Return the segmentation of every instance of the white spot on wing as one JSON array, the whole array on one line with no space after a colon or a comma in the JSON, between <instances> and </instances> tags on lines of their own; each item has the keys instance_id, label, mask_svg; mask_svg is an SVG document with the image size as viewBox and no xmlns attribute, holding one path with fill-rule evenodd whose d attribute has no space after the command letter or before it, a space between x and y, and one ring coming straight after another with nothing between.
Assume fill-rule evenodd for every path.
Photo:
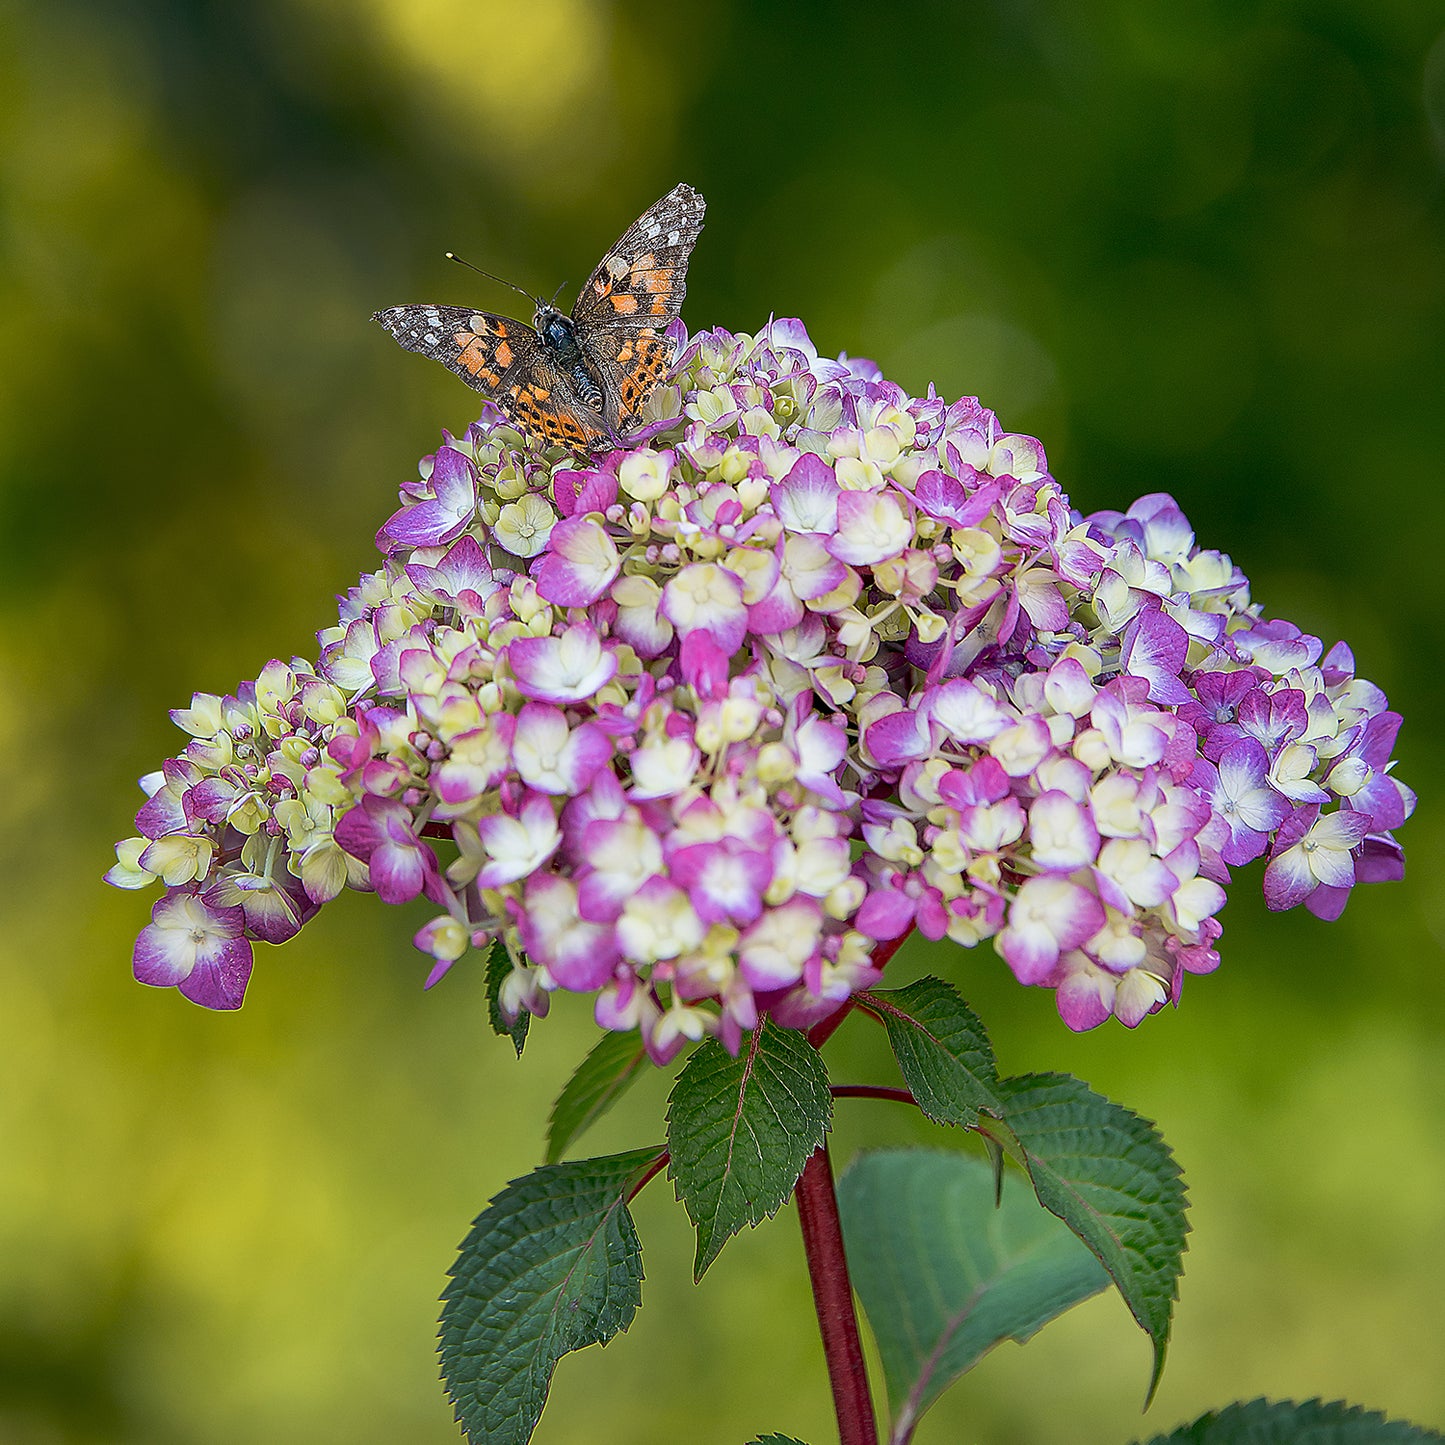
<instances>
[{"instance_id":1,"label":"white spot on wing","mask_svg":"<svg viewBox=\"0 0 1445 1445\"><path fill-rule=\"evenodd\" d=\"M629 270L629 264L622 256L613 255L607 259L606 269L614 279L619 279L627 274Z\"/></svg>"}]
</instances>

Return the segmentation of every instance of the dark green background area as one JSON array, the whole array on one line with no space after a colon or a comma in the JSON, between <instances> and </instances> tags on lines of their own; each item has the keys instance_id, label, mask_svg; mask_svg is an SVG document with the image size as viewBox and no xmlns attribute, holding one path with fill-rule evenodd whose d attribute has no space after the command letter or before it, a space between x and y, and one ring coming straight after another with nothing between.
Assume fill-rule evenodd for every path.
<instances>
[{"instance_id":1,"label":"dark green background area","mask_svg":"<svg viewBox=\"0 0 1445 1445\"><path fill-rule=\"evenodd\" d=\"M0 1438L18 1445L452 1441L431 1355L437 1293L469 1219L504 1182L538 1162L546 1107L594 1033L585 1005L561 1000L520 1063L487 1030L475 971L423 994L426 963L408 941L427 914L351 895L259 964L244 1013L220 1018L129 980L129 947L151 901L98 883L140 797L132 782L180 745L164 710L312 647L419 457L475 414L475 398L442 369L400 351L368 315L405 300L508 306L508 293L447 265L448 247L541 293L579 281L632 216L682 178L710 202L684 317L752 330L772 313L803 316L822 348L872 356L909 389L980 395L1011 428L1039 435L1063 486L1085 511L1171 490L1208 544L1232 553L1269 609L1332 641L1341 635L1406 716L1400 773L1421 792L1406 884L1361 891L1340 924L1265 915L1252 868L1226 910L1221 971L1189 982L1180 1012L1076 1038L989 953L910 946L897 970L946 973L984 1015L1006 1069L1066 1069L1159 1122L1187 1169L1195 1220L1172 1359L1147 1427L1139 1419L1149 1352L1116 1297L1093 1300L1026 1347L1001 1349L928 1417L919 1442L1115 1444L1252 1394L1341 1396L1445 1426L1445 1012L1438 648L1445 439L1445 12L1416 0L1177 3L634 6L574 0L132 0L126 5L0 0L0 525L7 571L0 628L5 990L0 1016ZM684 1217L660 1180L639 1201L647 1306L628 1336L562 1365L538 1441L739 1442L767 1428L825 1442L830 1413L792 1213L733 1243L696 1290ZM839 1113L836 1147L938 1138L896 1107L850 1103ZM667 1080L649 1078L588 1143L603 1151L656 1139ZM835 1042L837 1078L887 1080L882 1036L855 1022Z\"/></svg>"}]
</instances>

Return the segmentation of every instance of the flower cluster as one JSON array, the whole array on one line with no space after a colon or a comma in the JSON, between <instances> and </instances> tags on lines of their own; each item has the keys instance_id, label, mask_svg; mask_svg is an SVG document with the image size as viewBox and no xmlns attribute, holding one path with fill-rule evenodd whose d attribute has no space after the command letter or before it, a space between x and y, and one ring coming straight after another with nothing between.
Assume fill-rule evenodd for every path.
<instances>
[{"instance_id":1,"label":"flower cluster","mask_svg":"<svg viewBox=\"0 0 1445 1445\"><path fill-rule=\"evenodd\" d=\"M134 952L136 977L220 1009L241 1003L255 940L281 942L348 885L400 904L424 894L438 911L416 936L439 976L471 950L501 943L513 965L499 997L505 1013L543 1015L555 989L591 993L603 1028L636 1029L657 1061L708 1033L734 1048L761 1015L805 1027L875 980L874 947L909 930L970 945L989 938L1021 982L1053 988L1063 1021L1079 1030L1116 1016L1131 1026L1179 995L1184 973L1212 970L1230 869L1266 855L1266 901L1335 918L1354 883L1400 877L1403 857L1389 832L1408 817L1414 797L1389 774L1398 718L1376 686L1355 677L1351 654L1263 616L1229 557L1199 548L1178 506L1162 494L1087 519L1072 511L1035 440L1006 432L979 402L910 397L865 362L821 359L799 322L773 321L757 338L712 330L687 342L642 439L587 466L536 449L494 409L426 461L377 539L387 561L347 596L315 662L273 663L233 697L200 696L173 717L193 740L157 774L109 881L167 887Z\"/></svg>"}]
</instances>

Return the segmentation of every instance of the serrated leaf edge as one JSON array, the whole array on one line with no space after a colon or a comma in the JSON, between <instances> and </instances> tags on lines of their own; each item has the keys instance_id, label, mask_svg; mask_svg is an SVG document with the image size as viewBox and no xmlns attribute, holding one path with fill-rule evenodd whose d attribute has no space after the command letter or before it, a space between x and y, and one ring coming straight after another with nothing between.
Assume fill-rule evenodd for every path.
<instances>
[{"instance_id":1,"label":"serrated leaf edge","mask_svg":"<svg viewBox=\"0 0 1445 1445\"><path fill-rule=\"evenodd\" d=\"M630 1221L629 1205L634 1185L663 1151L655 1148L586 1160L544 1165L507 1183L475 1218L448 1274L450 1281L442 1294L443 1310L437 1347L445 1392L469 1441L477 1439L463 1417L463 1394L454 1388L446 1370L447 1352L467 1339L475 1319L458 1332L455 1324L449 1328L447 1316L452 1303L468 1294L459 1267L467 1243L488 1214L493 1216L491 1230L543 1202L555 1205L602 1189L604 1180L573 1177L571 1188L529 1196L523 1191L540 1176L557 1172L580 1176L587 1166L631 1159L634 1165L605 1186L610 1199L596 1211L596 1222L583 1239L567 1247L576 1257L561 1279L547 1291L553 1296L542 1317L546 1325L537 1331L531 1349L522 1352L523 1366L510 1369L510 1377L540 1377L537 1419L545 1405L555 1367L566 1354L592 1343L603 1345L628 1328L639 1306L642 1277L640 1248L626 1259L636 1259L636 1273L628 1272L636 1287L636 1297L624 1311L625 1317L593 1338L552 1353L548 1342L566 1338L565 1319L559 1328L558 1322L574 1272L621 1212ZM488 1298L494 1298L505 1289L512 1293L532 1273L557 1260L564 1250L529 1259L524 1268L501 1281ZM564 1230L576 1223L576 1213L507 1240L493 1260L523 1239L543 1237L551 1230ZM540 1358L549 1362L539 1370L536 1363ZM497 1355L498 1362L511 1356Z\"/></svg>"},{"instance_id":2,"label":"serrated leaf edge","mask_svg":"<svg viewBox=\"0 0 1445 1445\"><path fill-rule=\"evenodd\" d=\"M782 1030L766 1019L750 1034L744 1068L736 1083L735 1099L726 1132L726 1165L719 1175L712 1214L703 1218L694 1212L696 1193L684 1187L685 1175L696 1164L696 1154L672 1148L669 1169L676 1196L683 1204L699 1235L694 1265L694 1279L699 1281L729 1240L741 1230L743 1222L754 1228L766 1218L773 1219L786 1202L813 1149L804 1150L797 1173L771 1207L747 1199L740 1223L723 1233L717 1227L727 1195L727 1181L734 1176L733 1165L737 1143L746 1114L744 1105L750 1081L756 1077L765 1044L776 1038L781 1047L791 1048L796 1031ZM695 1052L673 1087L667 1114L670 1144L676 1121L677 1091L686 1081L689 1090L708 1080L706 1073L688 1078L688 1069L713 1067L721 1073L736 1062L714 1039ZM831 1128L832 1099L827 1091L826 1068L819 1053L807 1045L810 1054L767 1056L767 1062L778 1068L789 1067L794 1077L805 1082L815 1078L796 1066L798 1060L810 1056L815 1061L822 1081L823 1123L812 1149L823 1142ZM801 1090L787 1088L790 1098L801 1099ZM774 1117L783 1118L774 1108Z\"/></svg>"},{"instance_id":3,"label":"serrated leaf edge","mask_svg":"<svg viewBox=\"0 0 1445 1445\"><path fill-rule=\"evenodd\" d=\"M1108 1260L1064 1215L1050 1209L1083 1241L1109 1273L1132 1316L1154 1344L1154 1364L1144 1406L1151 1404L1162 1376L1173 1319L1173 1306L1178 1300L1183 1256L1188 1250L1188 1193L1183 1184L1183 1173L1159 1130L1151 1121L1092 1089L1088 1084L1071 1075L1042 1073L1013 1076L1000 1080L1000 1093L1007 1109L1010 1087L1032 1082L1080 1088L1093 1099L1107 1105L1122 1122L1131 1146L1156 1144L1163 1150L1166 1173L1158 1182L1166 1190L1177 1184L1178 1222L1178 1263L1172 1274L1162 1327L1158 1335L1123 1289ZM1103 1226L1101 1213L1079 1193L1072 1181L1056 1180L1079 1206L1082 1212L1100 1221L1102 1230L1114 1243L1117 1254L1127 1261L1139 1252L1125 1247L1112 1229ZM1049 1209L1040 1192L1032 1165L1035 1155L1021 1139L1022 1162L1043 1207ZM1128 1154L1106 1156L1118 1162L1128 1163ZM1041 1165L1049 1162L1044 1157L1038 1158Z\"/></svg>"}]
</instances>

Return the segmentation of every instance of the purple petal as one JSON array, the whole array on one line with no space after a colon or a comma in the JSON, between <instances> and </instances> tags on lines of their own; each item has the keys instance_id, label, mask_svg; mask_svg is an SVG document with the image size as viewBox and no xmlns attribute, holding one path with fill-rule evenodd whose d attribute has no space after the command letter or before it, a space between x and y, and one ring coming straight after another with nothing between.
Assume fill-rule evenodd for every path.
<instances>
[{"instance_id":1,"label":"purple petal","mask_svg":"<svg viewBox=\"0 0 1445 1445\"><path fill-rule=\"evenodd\" d=\"M427 850L415 845L385 843L373 850L369 859L371 881L379 897L388 904L399 904L408 902L420 895L427 881L427 869L423 854Z\"/></svg>"},{"instance_id":2,"label":"purple petal","mask_svg":"<svg viewBox=\"0 0 1445 1445\"><path fill-rule=\"evenodd\" d=\"M247 939L236 939L229 942L214 954L199 962L189 976L177 984L178 991L191 1002L215 1010L234 1010L241 1007L253 966L252 944Z\"/></svg>"},{"instance_id":3,"label":"purple petal","mask_svg":"<svg viewBox=\"0 0 1445 1445\"><path fill-rule=\"evenodd\" d=\"M133 976L141 983L158 987L175 986L195 968L195 948L175 930L161 927L153 923L140 931L133 952Z\"/></svg>"},{"instance_id":4,"label":"purple petal","mask_svg":"<svg viewBox=\"0 0 1445 1445\"><path fill-rule=\"evenodd\" d=\"M1174 705L1189 702L1192 696L1179 678L1188 653L1189 637L1184 628L1156 606L1141 610L1129 624L1121 640L1121 659L1123 667L1129 674L1146 679L1149 684L1149 697L1152 701Z\"/></svg>"},{"instance_id":5,"label":"purple petal","mask_svg":"<svg viewBox=\"0 0 1445 1445\"><path fill-rule=\"evenodd\" d=\"M1273 911L1283 911L1294 907L1303 902L1318 885L1314 874L1302 849L1295 845L1276 855L1267 865L1263 882L1263 889L1267 907Z\"/></svg>"},{"instance_id":6,"label":"purple petal","mask_svg":"<svg viewBox=\"0 0 1445 1445\"><path fill-rule=\"evenodd\" d=\"M369 860L372 851L381 842L381 833L366 805L371 799L364 799L361 803L348 810L336 824L333 836L340 847L350 855L364 861Z\"/></svg>"},{"instance_id":7,"label":"purple petal","mask_svg":"<svg viewBox=\"0 0 1445 1445\"><path fill-rule=\"evenodd\" d=\"M1350 806L1368 815L1372 821L1372 831L1387 832L1402 825L1413 812L1416 800L1413 792L1390 775L1376 774L1348 800Z\"/></svg>"},{"instance_id":8,"label":"purple petal","mask_svg":"<svg viewBox=\"0 0 1445 1445\"><path fill-rule=\"evenodd\" d=\"M1309 913L1325 922L1333 922L1341 916L1350 896L1351 887L1338 887L1321 884L1307 898L1304 905Z\"/></svg>"},{"instance_id":9,"label":"purple petal","mask_svg":"<svg viewBox=\"0 0 1445 1445\"><path fill-rule=\"evenodd\" d=\"M1403 848L1391 837L1373 835L1366 838L1361 845L1361 855L1356 864L1357 883L1400 881L1405 873Z\"/></svg>"}]
</instances>

